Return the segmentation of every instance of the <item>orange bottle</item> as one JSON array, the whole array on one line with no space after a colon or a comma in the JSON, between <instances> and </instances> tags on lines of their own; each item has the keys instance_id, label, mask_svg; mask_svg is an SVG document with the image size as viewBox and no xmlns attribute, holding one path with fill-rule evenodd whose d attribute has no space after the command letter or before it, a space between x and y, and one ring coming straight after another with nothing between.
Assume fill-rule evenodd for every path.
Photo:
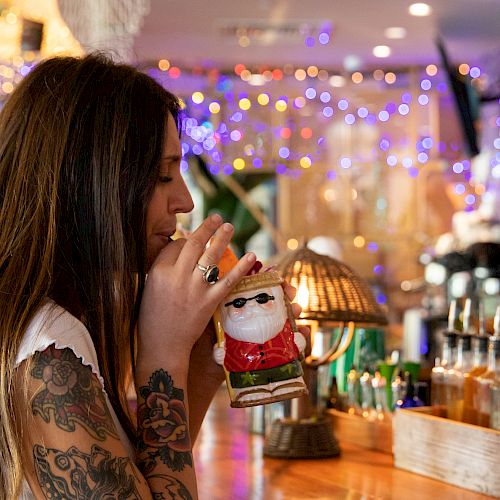
<instances>
[{"instance_id":1,"label":"orange bottle","mask_svg":"<svg viewBox=\"0 0 500 500\"><path fill-rule=\"evenodd\" d=\"M443 338L442 357L432 370L431 375L431 397L432 413L436 416L443 417L447 417L446 395L445 376L449 369L453 367L455 363L455 357L458 332L454 329L456 317L456 302L454 299L450 304L448 320L448 329L442 332Z\"/></svg>"},{"instance_id":2,"label":"orange bottle","mask_svg":"<svg viewBox=\"0 0 500 500\"><path fill-rule=\"evenodd\" d=\"M464 373L464 402L463 421L472 424L477 424L478 417L475 402L478 387L477 378L487 370L488 360L488 347L489 335L486 335L483 304L479 303L479 334L473 336L473 367L468 373Z\"/></svg>"},{"instance_id":3,"label":"orange bottle","mask_svg":"<svg viewBox=\"0 0 500 500\"><path fill-rule=\"evenodd\" d=\"M494 325L494 335L489 339L488 354L488 369L476 379L478 388L476 402L476 408L478 412L478 425L486 427L490 427L491 411L491 388L495 382L500 381L500 306L498 306L495 316Z\"/></svg>"}]
</instances>

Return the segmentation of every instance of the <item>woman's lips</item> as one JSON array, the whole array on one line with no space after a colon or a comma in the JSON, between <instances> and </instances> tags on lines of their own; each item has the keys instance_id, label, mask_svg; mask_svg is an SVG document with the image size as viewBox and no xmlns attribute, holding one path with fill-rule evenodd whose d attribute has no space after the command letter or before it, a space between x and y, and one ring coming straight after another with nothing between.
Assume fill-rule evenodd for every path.
<instances>
[{"instance_id":1,"label":"woman's lips","mask_svg":"<svg viewBox=\"0 0 500 500\"><path fill-rule=\"evenodd\" d=\"M161 239L165 245L172 241L171 235L173 234L171 233L156 233L157 237Z\"/></svg>"}]
</instances>

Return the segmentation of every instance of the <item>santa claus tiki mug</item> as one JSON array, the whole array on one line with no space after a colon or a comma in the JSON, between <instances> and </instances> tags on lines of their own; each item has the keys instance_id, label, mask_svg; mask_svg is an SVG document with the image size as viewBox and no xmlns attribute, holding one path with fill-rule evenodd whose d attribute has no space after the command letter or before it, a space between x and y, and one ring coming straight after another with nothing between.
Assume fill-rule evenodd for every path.
<instances>
[{"instance_id":1,"label":"santa claus tiki mug","mask_svg":"<svg viewBox=\"0 0 500 500\"><path fill-rule=\"evenodd\" d=\"M303 379L300 358L307 343L301 333L297 331L288 301L284 294L279 273L271 271L244 277L220 305L216 320L218 342L214 347L214 359L224 367L232 407L245 407L259 405L297 397L307 394L307 389Z\"/></svg>"}]
</instances>

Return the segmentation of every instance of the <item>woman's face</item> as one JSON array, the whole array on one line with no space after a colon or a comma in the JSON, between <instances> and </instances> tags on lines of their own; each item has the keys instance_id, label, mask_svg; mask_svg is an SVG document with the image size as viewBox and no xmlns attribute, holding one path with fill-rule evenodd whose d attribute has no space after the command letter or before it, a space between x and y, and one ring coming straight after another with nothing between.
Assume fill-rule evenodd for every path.
<instances>
[{"instance_id":1,"label":"woman's face","mask_svg":"<svg viewBox=\"0 0 500 500\"><path fill-rule=\"evenodd\" d=\"M193 201L180 172L181 148L176 125L173 117L169 114L167 123L166 132L158 178L150 201L147 208L146 219L147 250L148 264L150 266L163 248L170 242L170 238L176 230L176 214L190 212L193 208Z\"/></svg>"}]
</instances>

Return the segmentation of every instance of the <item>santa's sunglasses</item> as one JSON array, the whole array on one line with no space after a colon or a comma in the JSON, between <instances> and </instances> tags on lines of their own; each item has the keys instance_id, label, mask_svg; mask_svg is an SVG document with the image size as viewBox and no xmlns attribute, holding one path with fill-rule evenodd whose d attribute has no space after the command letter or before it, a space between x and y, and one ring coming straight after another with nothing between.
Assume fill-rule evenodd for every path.
<instances>
[{"instance_id":1,"label":"santa's sunglasses","mask_svg":"<svg viewBox=\"0 0 500 500\"><path fill-rule=\"evenodd\" d=\"M225 304L225 307L228 307L232 305L236 308L241 308L245 306L246 302L252 300L256 300L260 304L264 304L271 300L275 300L275 297L266 293L260 293L255 296L250 298L237 298L232 301Z\"/></svg>"}]
</instances>

